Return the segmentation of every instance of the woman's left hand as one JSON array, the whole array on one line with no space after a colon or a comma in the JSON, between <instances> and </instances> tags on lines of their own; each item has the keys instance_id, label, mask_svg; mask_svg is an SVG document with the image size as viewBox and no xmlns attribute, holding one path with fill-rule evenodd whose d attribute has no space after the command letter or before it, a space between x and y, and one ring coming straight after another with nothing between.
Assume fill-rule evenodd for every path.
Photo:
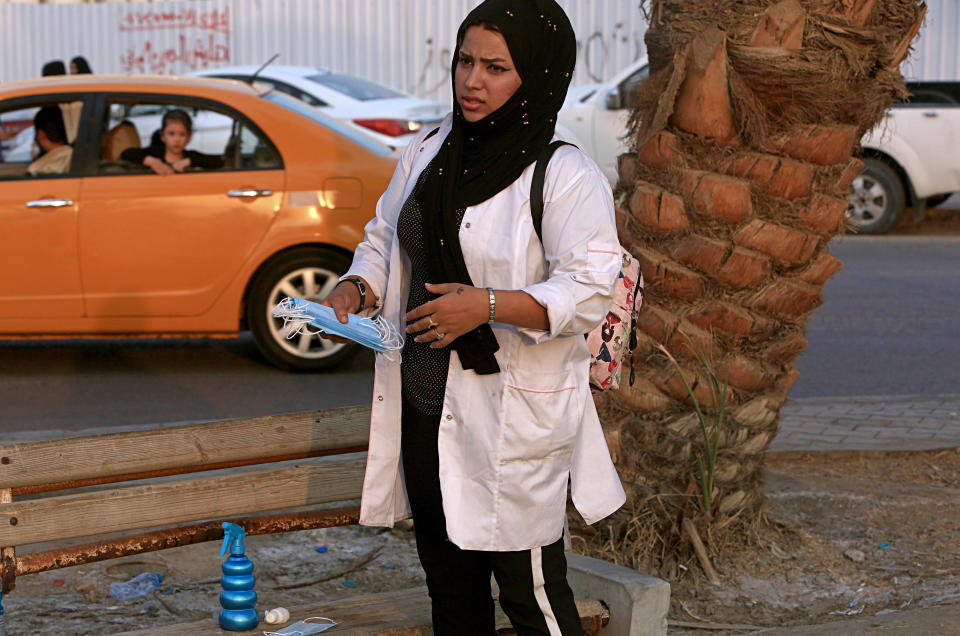
<instances>
[{"instance_id":1,"label":"woman's left hand","mask_svg":"<svg viewBox=\"0 0 960 636\"><path fill-rule=\"evenodd\" d=\"M406 330L408 334L418 333L414 340L418 342L429 342L431 348L441 348L448 345L461 335L470 331L487 321L489 316L489 296L486 290L459 283L432 284L427 282L426 289L432 293L441 296L424 304L405 314L407 325Z\"/></svg>"}]
</instances>

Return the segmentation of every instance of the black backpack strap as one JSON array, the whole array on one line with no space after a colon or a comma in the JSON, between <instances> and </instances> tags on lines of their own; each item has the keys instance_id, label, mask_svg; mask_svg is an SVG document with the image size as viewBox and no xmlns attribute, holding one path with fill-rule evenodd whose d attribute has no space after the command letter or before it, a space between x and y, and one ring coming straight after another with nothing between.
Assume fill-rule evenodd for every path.
<instances>
[{"instance_id":1,"label":"black backpack strap","mask_svg":"<svg viewBox=\"0 0 960 636\"><path fill-rule=\"evenodd\" d=\"M564 141L558 140L547 145L541 152L536 163L531 183L530 198L530 205L534 228L542 245L542 220L544 209L543 193L546 169L550 159L556 150L565 145L577 146Z\"/></svg>"}]
</instances>

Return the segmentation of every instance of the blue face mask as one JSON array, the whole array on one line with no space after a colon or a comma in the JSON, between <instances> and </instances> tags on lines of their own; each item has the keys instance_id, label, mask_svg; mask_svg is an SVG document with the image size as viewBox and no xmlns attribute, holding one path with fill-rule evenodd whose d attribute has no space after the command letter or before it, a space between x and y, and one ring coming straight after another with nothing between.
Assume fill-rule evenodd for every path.
<instances>
[{"instance_id":1,"label":"blue face mask","mask_svg":"<svg viewBox=\"0 0 960 636\"><path fill-rule=\"evenodd\" d=\"M307 636L323 632L339 624L339 623L330 619L322 617L311 617L285 627L277 631L267 632L263 632L264 636ZM324 623L312 622L312 621L328 621Z\"/></svg>"},{"instance_id":2,"label":"blue face mask","mask_svg":"<svg viewBox=\"0 0 960 636\"><path fill-rule=\"evenodd\" d=\"M299 298L285 298L272 311L272 316L284 319L284 329L288 339L301 333L314 334L307 327L311 326L331 334L347 338L381 353L390 354L403 348L404 339L402 334L380 317L372 319L349 313L347 325L340 323L332 309L326 306Z\"/></svg>"}]
</instances>

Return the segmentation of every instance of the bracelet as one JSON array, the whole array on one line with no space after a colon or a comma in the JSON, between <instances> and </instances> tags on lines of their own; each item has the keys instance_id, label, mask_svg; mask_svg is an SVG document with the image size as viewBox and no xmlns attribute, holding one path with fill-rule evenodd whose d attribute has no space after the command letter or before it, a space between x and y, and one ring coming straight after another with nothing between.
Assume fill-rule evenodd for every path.
<instances>
[{"instance_id":1,"label":"bracelet","mask_svg":"<svg viewBox=\"0 0 960 636\"><path fill-rule=\"evenodd\" d=\"M488 323L493 323L495 319L495 311L496 305L495 294L493 289L489 287L485 288L487 289L489 296L489 312Z\"/></svg>"},{"instance_id":2,"label":"bracelet","mask_svg":"<svg viewBox=\"0 0 960 636\"><path fill-rule=\"evenodd\" d=\"M365 304L366 290L365 285L361 279L353 277L345 278L340 282L349 282L355 285L360 295L360 303L359 307L357 311L363 311Z\"/></svg>"}]
</instances>

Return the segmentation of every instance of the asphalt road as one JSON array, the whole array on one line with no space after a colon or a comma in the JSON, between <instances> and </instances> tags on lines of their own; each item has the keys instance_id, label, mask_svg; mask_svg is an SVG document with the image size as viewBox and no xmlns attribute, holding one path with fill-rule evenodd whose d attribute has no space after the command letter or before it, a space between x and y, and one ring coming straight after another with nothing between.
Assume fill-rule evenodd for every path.
<instances>
[{"instance_id":1,"label":"asphalt road","mask_svg":"<svg viewBox=\"0 0 960 636\"><path fill-rule=\"evenodd\" d=\"M87 429L129 427L247 417L353 405L369 401L372 391L373 353L365 351L335 372L311 374L288 373L274 368L264 361L247 333L238 339L216 340L136 340L0 341L0 434L21 431L61 430L65 432Z\"/></svg>"},{"instance_id":2,"label":"asphalt road","mask_svg":"<svg viewBox=\"0 0 960 636\"><path fill-rule=\"evenodd\" d=\"M796 362L800 377L791 391L791 397L822 397L880 395L939 395L960 392L960 235L946 236L923 236L845 237L834 242L830 249L846 266L828 282L824 295L824 304L807 323L808 349Z\"/></svg>"},{"instance_id":3,"label":"asphalt road","mask_svg":"<svg viewBox=\"0 0 960 636\"><path fill-rule=\"evenodd\" d=\"M237 340L142 340L0 341L0 434L33 431L24 437L42 437L41 431L76 431L100 428L117 428L256 416L367 403L372 391L372 354L365 352L336 372L310 375L282 372L265 364L247 335ZM842 237L830 247L846 265L827 285L824 304L808 323L809 348L796 362L801 375L790 397L823 397L877 395L938 395L958 392L960 369L960 235L934 236Z\"/></svg>"}]
</instances>

